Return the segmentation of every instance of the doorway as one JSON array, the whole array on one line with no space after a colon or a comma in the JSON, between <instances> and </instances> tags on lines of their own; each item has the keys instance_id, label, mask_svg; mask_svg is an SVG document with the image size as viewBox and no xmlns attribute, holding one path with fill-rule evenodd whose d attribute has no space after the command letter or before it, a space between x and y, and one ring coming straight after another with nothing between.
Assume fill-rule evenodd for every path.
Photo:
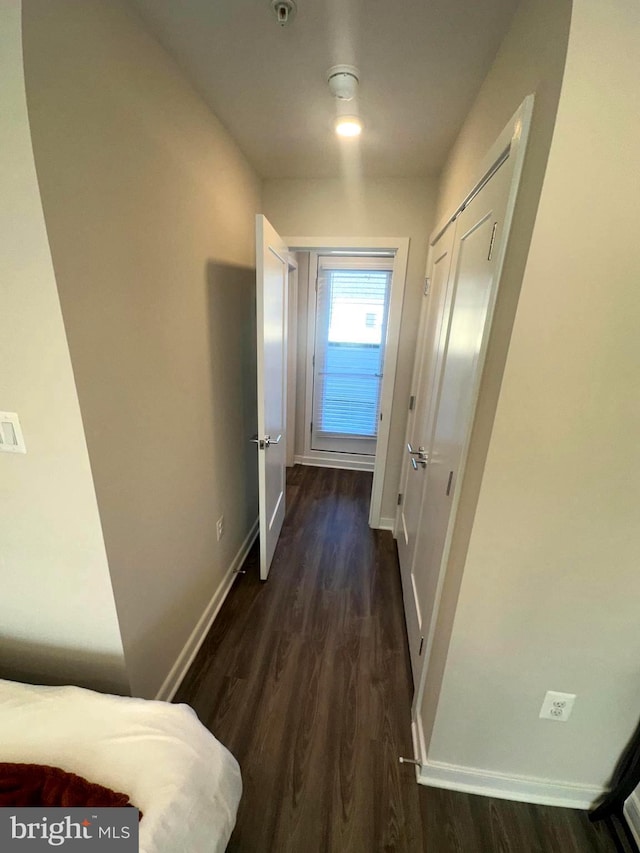
<instances>
[{"instance_id":1,"label":"doorway","mask_svg":"<svg viewBox=\"0 0 640 853\"><path fill-rule=\"evenodd\" d=\"M315 270L315 299L310 298L308 326L314 325L314 341L309 347L313 376L311 412L307 412L310 428L310 446L312 451L340 453L346 463L370 458L372 465L376 452L391 281L394 257L339 256L313 254L310 261Z\"/></svg>"},{"instance_id":2,"label":"doorway","mask_svg":"<svg viewBox=\"0 0 640 853\"><path fill-rule=\"evenodd\" d=\"M409 238L283 237L298 262L298 307L295 400L295 444L293 460L295 464L373 471L373 478L369 522L371 527L392 527L392 519L381 520L382 494L387 459L401 316L407 266ZM345 354L346 345L351 343L355 349L368 341L357 338L349 342L337 319L331 332L330 306L340 309L339 302L347 297L337 284L333 298L328 289L324 296L324 313L316 311L316 285L327 287L334 271L357 271L358 263L368 276L377 271L388 281L383 305L373 304L371 310L361 306L357 311L365 327L368 321L372 356L376 355L376 335L381 340L377 348L378 369L368 368L369 373L382 375L359 382L361 396L364 382L368 383L369 406L362 405L358 431L347 437L337 432L336 408L330 401L340 402L340 391L344 399L347 377L335 376L336 359ZM314 360L318 317L324 317L326 347L324 376L316 376L322 365ZM318 418L324 404L328 402L327 413L332 414L333 420ZM350 411L355 411L355 397L347 394ZM323 396L317 392L322 385L328 392ZM331 343L337 344L330 357L328 351ZM374 432L371 420L371 412L376 419ZM321 257L320 280L318 274L318 261ZM333 440L350 443L336 445ZM314 386L316 395L314 414Z\"/></svg>"}]
</instances>

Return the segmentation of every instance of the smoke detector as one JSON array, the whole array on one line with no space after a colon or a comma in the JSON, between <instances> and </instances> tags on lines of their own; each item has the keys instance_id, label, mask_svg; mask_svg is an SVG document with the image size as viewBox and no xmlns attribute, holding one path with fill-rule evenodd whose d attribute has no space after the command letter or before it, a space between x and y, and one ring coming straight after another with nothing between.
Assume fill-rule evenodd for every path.
<instances>
[{"instance_id":1,"label":"smoke detector","mask_svg":"<svg viewBox=\"0 0 640 853\"><path fill-rule=\"evenodd\" d=\"M337 65L330 68L327 73L327 77L329 88L333 96L339 100L349 101L355 98L358 90L359 80L359 72L356 67L349 65Z\"/></svg>"},{"instance_id":2,"label":"smoke detector","mask_svg":"<svg viewBox=\"0 0 640 853\"><path fill-rule=\"evenodd\" d=\"M291 0L271 0L271 6L278 22L281 27L285 27L289 25L295 16L297 10L296 3Z\"/></svg>"}]
</instances>

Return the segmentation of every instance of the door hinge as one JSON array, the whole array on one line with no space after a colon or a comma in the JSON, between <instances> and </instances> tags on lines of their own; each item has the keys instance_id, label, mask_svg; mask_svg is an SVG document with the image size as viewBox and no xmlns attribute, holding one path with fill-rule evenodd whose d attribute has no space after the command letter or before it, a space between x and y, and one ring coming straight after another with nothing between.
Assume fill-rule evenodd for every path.
<instances>
[{"instance_id":1,"label":"door hinge","mask_svg":"<svg viewBox=\"0 0 640 853\"><path fill-rule=\"evenodd\" d=\"M397 504L398 506L402 505L402 501L403 497L402 493L398 493Z\"/></svg>"},{"instance_id":2,"label":"door hinge","mask_svg":"<svg viewBox=\"0 0 640 853\"><path fill-rule=\"evenodd\" d=\"M415 403L416 398L414 394L410 396L409 407L409 411L411 411L414 409Z\"/></svg>"},{"instance_id":3,"label":"door hinge","mask_svg":"<svg viewBox=\"0 0 640 853\"><path fill-rule=\"evenodd\" d=\"M426 276L428 277L425 277L424 286L424 297L428 296L430 291L431 281L430 277Z\"/></svg>"},{"instance_id":4,"label":"door hinge","mask_svg":"<svg viewBox=\"0 0 640 853\"><path fill-rule=\"evenodd\" d=\"M311 420L310 425L310 431L312 434L313 428L313 423Z\"/></svg>"},{"instance_id":5,"label":"door hinge","mask_svg":"<svg viewBox=\"0 0 640 853\"><path fill-rule=\"evenodd\" d=\"M424 637L421 637L419 651L419 656L421 656L423 650L424 642Z\"/></svg>"},{"instance_id":6,"label":"door hinge","mask_svg":"<svg viewBox=\"0 0 640 853\"><path fill-rule=\"evenodd\" d=\"M488 254L488 258L489 262L492 258L492 256L494 244L498 222L496 221L493 226Z\"/></svg>"},{"instance_id":7,"label":"door hinge","mask_svg":"<svg viewBox=\"0 0 640 853\"><path fill-rule=\"evenodd\" d=\"M315 368L315 353L312 357L312 367Z\"/></svg>"}]
</instances>

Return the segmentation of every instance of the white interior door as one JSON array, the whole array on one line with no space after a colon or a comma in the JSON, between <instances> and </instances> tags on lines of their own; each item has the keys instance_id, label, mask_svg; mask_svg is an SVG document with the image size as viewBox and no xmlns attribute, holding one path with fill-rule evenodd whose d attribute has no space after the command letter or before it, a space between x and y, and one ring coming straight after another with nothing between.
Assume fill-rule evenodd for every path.
<instances>
[{"instance_id":1,"label":"white interior door","mask_svg":"<svg viewBox=\"0 0 640 853\"><path fill-rule=\"evenodd\" d=\"M285 516L286 462L287 386L288 250L283 241L264 216L256 215L256 267L258 432L256 440L258 449L260 547L260 578L266 580Z\"/></svg>"},{"instance_id":2,"label":"white interior door","mask_svg":"<svg viewBox=\"0 0 640 853\"><path fill-rule=\"evenodd\" d=\"M456 226L452 223L431 248L427 269L429 286L423 307L419 333L419 341L414 368L412 386L412 407L410 412L396 533L408 635L410 639L411 662L414 680L417 684L421 651L420 612L412 571L414 563L417 536L421 518L421 508L426 480L427 450L431 437L436 406L436 397L446 342L447 325L444 321L450 314L451 291L449 274Z\"/></svg>"},{"instance_id":3,"label":"white interior door","mask_svg":"<svg viewBox=\"0 0 640 853\"><path fill-rule=\"evenodd\" d=\"M490 325L490 313L498 281L497 263L504 234L504 225L514 163L509 158L457 217L448 288L451 294L446 327L440 337L442 348L439 385L436 395L430 440L427 445L428 460L424 469L422 499L415 535L411 573L412 604L414 624L409 638L414 677L417 673L423 649L428 640L443 555L451 517L453 500L464 452L474 416L477 392L482 366L480 358Z\"/></svg>"}]
</instances>

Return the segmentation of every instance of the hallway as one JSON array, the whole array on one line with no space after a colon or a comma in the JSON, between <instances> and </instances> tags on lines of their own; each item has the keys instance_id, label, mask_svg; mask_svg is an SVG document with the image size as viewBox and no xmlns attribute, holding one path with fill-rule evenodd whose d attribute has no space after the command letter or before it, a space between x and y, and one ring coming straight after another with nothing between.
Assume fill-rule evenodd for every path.
<instances>
[{"instance_id":1,"label":"hallway","mask_svg":"<svg viewBox=\"0 0 640 853\"><path fill-rule=\"evenodd\" d=\"M237 825L228 849L237 853L363 853L386 850L407 853L548 853L613 853L615 846L603 828L595 829L581 812L495 800L417 786L413 768L398 764L398 755L411 756L410 713L412 691L395 544L390 533L367 527L371 474L298 466L288 472L287 516L267 583L258 581L256 548L245 563L246 574L238 578L174 701L192 705L205 725L236 755L242 769L244 789Z\"/></svg>"}]
</instances>

